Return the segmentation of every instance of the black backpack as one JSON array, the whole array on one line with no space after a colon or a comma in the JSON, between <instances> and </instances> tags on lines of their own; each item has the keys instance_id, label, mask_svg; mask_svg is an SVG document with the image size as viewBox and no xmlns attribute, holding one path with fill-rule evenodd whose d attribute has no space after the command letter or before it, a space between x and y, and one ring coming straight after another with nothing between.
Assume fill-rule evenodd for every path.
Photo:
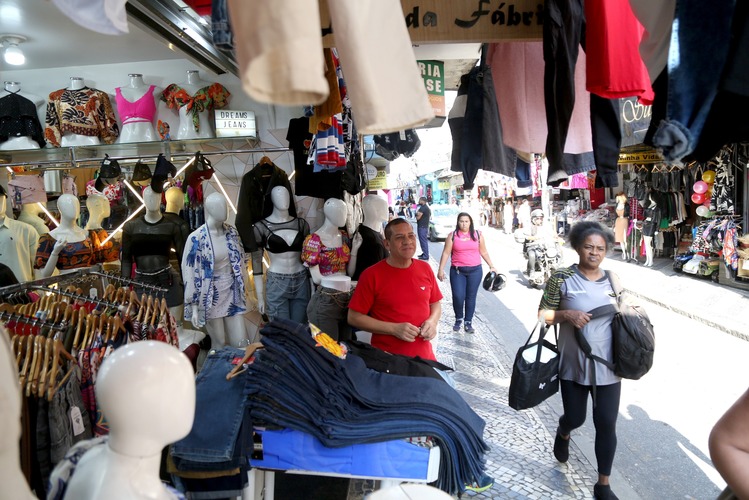
<instances>
[{"instance_id":1,"label":"black backpack","mask_svg":"<svg viewBox=\"0 0 749 500\"><path fill-rule=\"evenodd\" d=\"M610 305L602 306L589 311L593 318L613 314L612 324L613 342L613 363L592 354L590 345L580 330L575 330L576 339L586 356L607 366L619 377L635 380L639 379L649 371L653 364L655 344L655 335L653 326L647 314L643 308L624 299L622 295L622 289L617 277L606 270L607 275L617 299L617 306ZM594 394L595 399L595 364L593 375Z\"/></svg>"}]
</instances>

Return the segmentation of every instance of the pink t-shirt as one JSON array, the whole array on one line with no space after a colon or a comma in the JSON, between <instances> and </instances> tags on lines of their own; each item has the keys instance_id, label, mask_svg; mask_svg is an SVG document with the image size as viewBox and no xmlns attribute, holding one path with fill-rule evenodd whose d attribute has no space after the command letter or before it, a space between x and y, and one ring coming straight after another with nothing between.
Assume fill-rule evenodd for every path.
<instances>
[{"instance_id":1,"label":"pink t-shirt","mask_svg":"<svg viewBox=\"0 0 749 500\"><path fill-rule=\"evenodd\" d=\"M469 267L481 265L481 256L479 251L480 235L479 231L474 231L474 236L476 240L471 239L470 233L464 233L460 231L455 231L454 234L451 261L451 265L461 267Z\"/></svg>"}]
</instances>

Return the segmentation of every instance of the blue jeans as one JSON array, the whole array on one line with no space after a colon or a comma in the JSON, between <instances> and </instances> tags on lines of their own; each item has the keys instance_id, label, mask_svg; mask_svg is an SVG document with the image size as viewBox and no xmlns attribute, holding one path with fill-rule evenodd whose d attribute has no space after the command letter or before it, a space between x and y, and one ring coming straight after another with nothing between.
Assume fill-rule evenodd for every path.
<instances>
[{"instance_id":1,"label":"blue jeans","mask_svg":"<svg viewBox=\"0 0 749 500\"><path fill-rule=\"evenodd\" d=\"M477 293L482 277L482 265L468 267L456 266L450 266L450 282L452 293L453 308L456 320L465 319L466 324L472 322L475 310Z\"/></svg>"},{"instance_id":2,"label":"blue jeans","mask_svg":"<svg viewBox=\"0 0 749 500\"><path fill-rule=\"evenodd\" d=\"M196 406L194 422L190 434L173 445L170 452L178 469L183 470L180 466L180 461L186 461L206 463L225 463L235 458L235 451L240 435L240 430L246 411L246 401L249 388L249 375L246 371L227 381L225 376L235 366L232 362L243 357L245 350L231 347L226 347L209 355L205 361L196 379Z\"/></svg>"},{"instance_id":3,"label":"blue jeans","mask_svg":"<svg viewBox=\"0 0 749 500\"><path fill-rule=\"evenodd\" d=\"M230 51L234 48L233 38L228 11L227 0L213 0L211 16L213 44L220 49Z\"/></svg>"},{"instance_id":4,"label":"blue jeans","mask_svg":"<svg viewBox=\"0 0 749 500\"><path fill-rule=\"evenodd\" d=\"M329 335L333 339L339 341L351 340L351 328L347 323L348 306L351 296L351 292L342 292L338 290L322 286L318 286L309 303L306 310L309 322L313 324Z\"/></svg>"},{"instance_id":5,"label":"blue jeans","mask_svg":"<svg viewBox=\"0 0 749 500\"><path fill-rule=\"evenodd\" d=\"M268 271L266 279L266 311L270 319L282 318L291 320L300 323L305 323L307 319L307 305L310 301L311 293L311 288L308 269L292 274L275 273Z\"/></svg>"},{"instance_id":6,"label":"blue jeans","mask_svg":"<svg viewBox=\"0 0 749 500\"><path fill-rule=\"evenodd\" d=\"M428 235L428 231L429 231L428 227L417 227L417 233L422 254L425 258L429 258Z\"/></svg>"},{"instance_id":7,"label":"blue jeans","mask_svg":"<svg viewBox=\"0 0 749 500\"><path fill-rule=\"evenodd\" d=\"M667 66L668 72L668 91L666 119L661 121L653 138L654 146L661 150L666 161L677 161L692 152L696 146L718 90L720 79L715 75L721 75L728 56L732 32L732 21L736 0L721 0L714 2L697 2L690 0L677 0Z\"/></svg>"}]
</instances>

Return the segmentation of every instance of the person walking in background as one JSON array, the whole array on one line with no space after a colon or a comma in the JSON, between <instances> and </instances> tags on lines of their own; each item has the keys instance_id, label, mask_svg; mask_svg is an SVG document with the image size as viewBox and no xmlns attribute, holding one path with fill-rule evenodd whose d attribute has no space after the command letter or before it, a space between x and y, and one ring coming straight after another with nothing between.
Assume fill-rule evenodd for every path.
<instances>
[{"instance_id":1,"label":"person walking in background","mask_svg":"<svg viewBox=\"0 0 749 500\"><path fill-rule=\"evenodd\" d=\"M524 229L528 229L531 224L531 210L529 202L527 198L525 198L517 209L517 216L520 227Z\"/></svg>"},{"instance_id":2,"label":"person walking in background","mask_svg":"<svg viewBox=\"0 0 749 500\"><path fill-rule=\"evenodd\" d=\"M419 199L419 206L416 213L417 233L422 252L422 254L418 256L418 259L423 260L428 260L429 258L428 236L429 226L429 222L431 215L431 211L424 196Z\"/></svg>"},{"instance_id":3,"label":"person walking in background","mask_svg":"<svg viewBox=\"0 0 749 500\"><path fill-rule=\"evenodd\" d=\"M592 348L592 354L612 362L613 353L612 314L591 319L590 311L600 306L616 305L616 298L609 279L600 265L615 243L614 233L596 221L582 221L573 226L569 234L570 245L579 254L579 263L557 271L550 277L539 306L539 318L550 324L559 324L559 376L563 410L556 433L553 451L558 461L564 463L568 461L570 433L581 426L586 418L589 394L594 394L593 417L595 429L595 450L599 477L593 492L596 499L610 500L619 498L612 492L609 481L617 444L616 428L621 392L621 379L607 366L586 357L576 339L576 329L580 331Z\"/></svg>"},{"instance_id":4,"label":"person walking in background","mask_svg":"<svg viewBox=\"0 0 749 500\"><path fill-rule=\"evenodd\" d=\"M508 198L505 202L503 210L503 229L505 234L511 234L513 231L513 223L515 215L512 201Z\"/></svg>"},{"instance_id":5,"label":"person walking in background","mask_svg":"<svg viewBox=\"0 0 749 500\"><path fill-rule=\"evenodd\" d=\"M450 279L455 317L454 332L459 332L462 325L467 333L474 333L475 329L471 326L475 309L478 290L482 277L481 257L490 266L490 270L496 272L485 245L485 240L481 232L475 229L472 217L468 213L462 212L457 217L456 229L447 236L438 268L438 279L444 282L445 276L444 269L448 259L451 258Z\"/></svg>"}]
</instances>

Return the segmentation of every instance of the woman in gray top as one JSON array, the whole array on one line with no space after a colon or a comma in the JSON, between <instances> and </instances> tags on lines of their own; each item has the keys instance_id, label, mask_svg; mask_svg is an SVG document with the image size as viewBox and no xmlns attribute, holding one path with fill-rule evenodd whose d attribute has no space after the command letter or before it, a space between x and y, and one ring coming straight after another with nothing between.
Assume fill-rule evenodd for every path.
<instances>
[{"instance_id":1,"label":"woman in gray top","mask_svg":"<svg viewBox=\"0 0 749 500\"><path fill-rule=\"evenodd\" d=\"M570 432L583 424L586 417L588 396L593 390L593 369L595 373L596 395L594 401L593 418L596 431L595 450L598 465L599 479L594 488L594 497L600 499L617 499L608 484L617 442L615 430L620 400L621 380L605 365L587 358L575 338L575 329L580 329L591 346L593 354L610 361L613 356L611 316L592 318L588 312L600 306L616 303L616 298L606 273L600 266L608 251L616 244L613 232L596 222L585 221L575 224L569 234L569 242L579 256L579 263L558 271L549 279L539 307L539 316L549 324L560 323L559 347L560 351L559 377L564 413L560 418L554 445L554 455L561 462L568 461Z\"/></svg>"}]
</instances>

